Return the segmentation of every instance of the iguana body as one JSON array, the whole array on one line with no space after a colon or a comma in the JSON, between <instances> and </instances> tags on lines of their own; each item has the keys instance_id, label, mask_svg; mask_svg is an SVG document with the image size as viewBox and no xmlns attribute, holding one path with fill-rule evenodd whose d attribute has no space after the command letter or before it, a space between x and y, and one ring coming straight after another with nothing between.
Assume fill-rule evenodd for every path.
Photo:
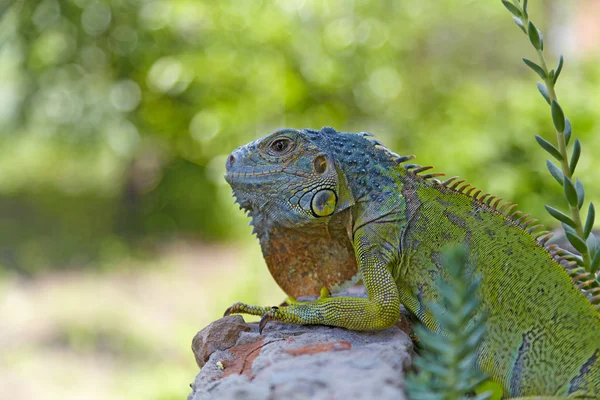
<instances>
[{"instance_id":1,"label":"iguana body","mask_svg":"<svg viewBox=\"0 0 600 400\"><path fill-rule=\"evenodd\" d=\"M288 307L261 307L237 303L227 311L262 315L261 328L269 320L300 324L324 324L359 330L382 329L393 326L399 318L401 303L431 330L438 327L424 306L437 297L436 282L446 274L441 264L441 252L451 243L466 243L469 266L482 280L480 296L487 312L487 332L480 349L477 365L503 388L506 396L574 395L592 399L600 398L600 313L595 305L598 301L586 275L576 273L578 268L560 257L561 250L544 246L548 236L532 234L531 222L512 212L510 203L499 207L499 199L485 195L454 179L443 182L434 179L438 174L423 175L424 167L401 164L413 157L399 157L365 134L340 133L328 127L320 131L284 129L237 149L228 159L226 176L241 207L248 210L270 268L276 278L285 270L292 277L299 265L289 271L288 265L274 265L278 261L293 263L295 249L305 268L315 272L308 285L319 282L320 256L329 271L338 257L340 273L336 279L328 272L321 281L322 287L342 283L357 266L369 298L327 297L327 290L314 302L302 303L291 301Z\"/></svg>"}]
</instances>

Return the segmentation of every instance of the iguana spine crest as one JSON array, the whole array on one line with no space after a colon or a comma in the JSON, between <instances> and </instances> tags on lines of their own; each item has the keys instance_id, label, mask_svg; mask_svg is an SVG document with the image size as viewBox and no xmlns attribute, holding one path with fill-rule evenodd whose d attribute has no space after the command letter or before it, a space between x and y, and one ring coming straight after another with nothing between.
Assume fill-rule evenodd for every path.
<instances>
[{"instance_id":1,"label":"iguana spine crest","mask_svg":"<svg viewBox=\"0 0 600 400\"><path fill-rule=\"evenodd\" d=\"M574 286L584 293L589 302L594 305L596 309L600 312L600 294L595 295L600 289L593 275L587 271L578 263L580 258L555 244L546 244L555 234L544 229L544 224L535 224L540 221L534 218L530 218L531 214L526 214L522 211L514 209L519 205L509 202L505 202L498 206L502 198L491 195L487 193L482 194L481 190L461 179L457 176L453 176L443 181L432 178L445 176L445 173L438 173L421 175L420 173L435 168L431 165L425 166L412 163L403 166L406 171L414 177L425 180L431 180L437 184L458 193L465 194L494 211L502 214L536 239L537 243L546 250L553 259L564 268L571 278ZM414 155L396 157L395 161L399 164L414 159Z\"/></svg>"}]
</instances>

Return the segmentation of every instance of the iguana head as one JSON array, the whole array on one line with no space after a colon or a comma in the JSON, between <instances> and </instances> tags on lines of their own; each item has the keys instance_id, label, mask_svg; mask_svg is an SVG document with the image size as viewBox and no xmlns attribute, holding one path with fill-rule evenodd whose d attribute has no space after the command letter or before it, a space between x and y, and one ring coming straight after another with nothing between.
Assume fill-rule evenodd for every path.
<instances>
[{"instance_id":1,"label":"iguana head","mask_svg":"<svg viewBox=\"0 0 600 400\"><path fill-rule=\"evenodd\" d=\"M281 129L233 151L227 160L225 177L241 207L249 211L265 260L274 279L288 295L318 295L324 286L335 292L358 281L357 264L351 237L352 223L363 223L389 213L389 206L381 201L397 195L389 169L392 161L387 152L376 149L376 144L367 133L359 134L337 132L332 128L325 127L318 131L309 129ZM363 218L354 222L351 209L360 203L363 208Z\"/></svg>"},{"instance_id":2,"label":"iguana head","mask_svg":"<svg viewBox=\"0 0 600 400\"><path fill-rule=\"evenodd\" d=\"M308 130L281 129L237 149L230 154L226 163L226 180L232 187L236 200L242 208L250 212L254 219L261 217L266 222L288 227L301 226L324 221L336 211L339 197L339 180L332 155L328 153L328 147L323 144L323 136L316 131Z\"/></svg>"}]
</instances>

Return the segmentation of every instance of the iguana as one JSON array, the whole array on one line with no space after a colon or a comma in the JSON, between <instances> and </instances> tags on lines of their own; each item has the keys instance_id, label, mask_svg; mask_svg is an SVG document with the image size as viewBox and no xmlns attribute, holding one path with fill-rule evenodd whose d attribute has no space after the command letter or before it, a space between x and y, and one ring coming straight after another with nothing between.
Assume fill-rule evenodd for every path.
<instances>
[{"instance_id":1,"label":"iguana","mask_svg":"<svg viewBox=\"0 0 600 400\"><path fill-rule=\"evenodd\" d=\"M446 274L441 264L441 253L449 244L464 243L468 253L468 270L481 278L480 296L487 313L487 333L479 350L477 364L496 384L502 386L505 396L567 396L590 399L600 399L600 290L588 274L572 260L567 252L547 242L551 235L527 215L514 210L515 205L486 194L455 177L442 181L436 179L444 174L426 172L433 167L405 163L415 156L398 156L368 133L344 133L325 126L320 131L308 129L282 129L237 149L228 156L226 177L241 208L248 210L270 271L289 297L285 307L267 307L235 303L225 313L243 313L261 316L260 329L270 320L299 324L323 324L355 330L387 329L398 322L401 303L428 328L435 331L438 327L425 305L437 298L436 282ZM345 282L354 283L361 278L369 298L329 297L329 289L342 287ZM322 286L318 300L298 303L292 296L319 291Z\"/></svg>"}]
</instances>

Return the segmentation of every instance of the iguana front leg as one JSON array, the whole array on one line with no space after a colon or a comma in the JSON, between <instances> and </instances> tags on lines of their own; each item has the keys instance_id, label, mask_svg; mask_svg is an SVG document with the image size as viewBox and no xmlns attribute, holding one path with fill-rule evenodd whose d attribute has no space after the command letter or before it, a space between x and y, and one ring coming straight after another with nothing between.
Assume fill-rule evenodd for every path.
<instances>
[{"instance_id":1,"label":"iguana front leg","mask_svg":"<svg viewBox=\"0 0 600 400\"><path fill-rule=\"evenodd\" d=\"M272 320L303 325L312 324L318 324L342 327L353 330L363 330L384 329L392 326L398 321L400 314L400 303L398 289L386 262L389 257L384 257L380 252L380 247L373 244L374 235L370 228L362 228L354 234L354 246L360 273L368 295L368 299L347 297L322 297L312 302L296 302L284 307L262 307L236 303L226 311L226 315L233 313L245 313L253 315L263 315L258 328L262 331L267 322Z\"/></svg>"}]
</instances>

